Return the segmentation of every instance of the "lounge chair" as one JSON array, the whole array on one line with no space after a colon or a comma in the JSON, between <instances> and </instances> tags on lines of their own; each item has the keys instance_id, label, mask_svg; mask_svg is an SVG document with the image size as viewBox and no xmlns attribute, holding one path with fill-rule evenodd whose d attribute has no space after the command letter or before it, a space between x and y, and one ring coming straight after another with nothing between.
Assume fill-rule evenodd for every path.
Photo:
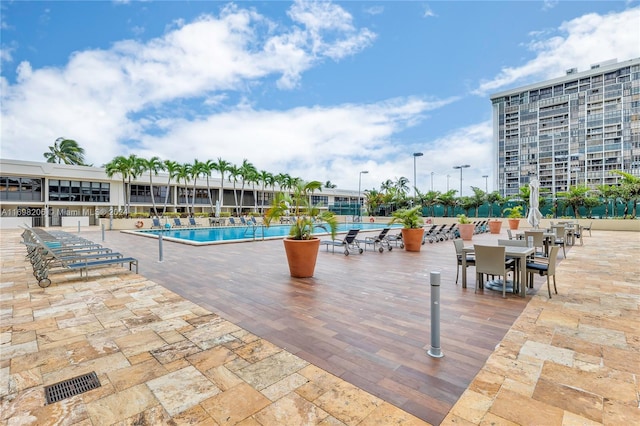
<instances>
[{"instance_id":1,"label":"lounge chair","mask_svg":"<svg viewBox=\"0 0 640 426\"><path fill-rule=\"evenodd\" d=\"M233 217L229 217L229 225L231 226L235 226L237 225L235 221L235 218Z\"/></svg>"},{"instance_id":2,"label":"lounge chair","mask_svg":"<svg viewBox=\"0 0 640 426\"><path fill-rule=\"evenodd\" d=\"M359 229L353 229L348 231L347 235L345 236L343 240L322 240L320 243L327 246L327 252L330 245L335 253L335 247L344 247L344 255L347 256L350 254L350 250L357 250L361 255L364 251L360 246L358 241L356 238L359 232Z\"/></svg>"},{"instance_id":3,"label":"lounge chair","mask_svg":"<svg viewBox=\"0 0 640 426\"><path fill-rule=\"evenodd\" d=\"M384 248L386 248L391 252L392 248L389 241L387 238L387 234L391 228L384 228L380 233L380 234L374 237L367 237L363 240L358 240L359 243L364 243L365 250L366 252L367 245L372 245L375 252L376 248L380 253L384 253Z\"/></svg>"},{"instance_id":4,"label":"lounge chair","mask_svg":"<svg viewBox=\"0 0 640 426\"><path fill-rule=\"evenodd\" d=\"M151 229L161 229L162 227L162 226L160 222L159 218L155 217L153 218L152 219L152 224Z\"/></svg>"},{"instance_id":5,"label":"lounge chair","mask_svg":"<svg viewBox=\"0 0 640 426\"><path fill-rule=\"evenodd\" d=\"M174 218L174 227L178 228L185 227L185 225L181 223L181 222L180 218Z\"/></svg>"},{"instance_id":6,"label":"lounge chair","mask_svg":"<svg viewBox=\"0 0 640 426\"><path fill-rule=\"evenodd\" d=\"M202 226L194 220L196 219L192 217L191 217L189 217L189 224L190 226L195 227Z\"/></svg>"}]
</instances>

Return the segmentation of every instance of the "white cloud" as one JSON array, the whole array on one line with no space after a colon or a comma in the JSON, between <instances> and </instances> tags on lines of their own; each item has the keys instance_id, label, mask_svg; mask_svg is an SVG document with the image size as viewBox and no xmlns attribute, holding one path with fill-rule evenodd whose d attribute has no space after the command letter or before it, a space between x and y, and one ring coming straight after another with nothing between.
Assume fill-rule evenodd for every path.
<instances>
[{"instance_id":1,"label":"white cloud","mask_svg":"<svg viewBox=\"0 0 640 426\"><path fill-rule=\"evenodd\" d=\"M328 3L299 1L292 5L290 15L295 22L289 28L272 22L252 9L243 9L235 5L225 6L219 16L203 15L191 23L175 21L164 36L145 41L125 40L117 42L108 50L95 49L75 52L64 67L32 68L28 62L17 66L18 77L15 84L10 84L3 77L2 122L1 136L3 157L39 160L52 142L61 135L74 138L87 149L87 162L101 164L120 154L126 153L126 142L144 138L144 132L166 122L179 121L181 102L199 102L210 108L225 99L227 90L243 94L254 85L274 76L280 76L279 88L295 87L302 73L326 58L336 60L355 53L369 45L374 36L369 30L355 28L350 15L338 6ZM25 153L24 146L32 147Z\"/></svg>"},{"instance_id":2,"label":"white cloud","mask_svg":"<svg viewBox=\"0 0 640 426\"><path fill-rule=\"evenodd\" d=\"M533 35L541 38L531 41L528 47L536 56L523 65L503 68L499 74L491 80L482 82L473 94L484 96L509 86L558 77L563 75L566 69L577 67L580 71L589 69L590 65L610 59L627 60L640 56L640 8L636 7L623 12L600 15L594 13L585 15L561 24L556 35L541 33Z\"/></svg>"}]
</instances>

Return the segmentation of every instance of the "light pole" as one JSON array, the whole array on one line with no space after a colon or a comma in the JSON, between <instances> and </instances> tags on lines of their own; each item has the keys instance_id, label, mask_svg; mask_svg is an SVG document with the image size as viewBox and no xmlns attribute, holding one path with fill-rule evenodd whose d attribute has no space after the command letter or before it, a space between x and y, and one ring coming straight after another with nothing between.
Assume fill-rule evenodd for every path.
<instances>
[{"instance_id":1,"label":"light pole","mask_svg":"<svg viewBox=\"0 0 640 426\"><path fill-rule=\"evenodd\" d=\"M462 177L464 168L468 168L471 166L467 164L464 165L455 166L452 168L457 169L461 170L460 171L460 195L458 196L462 197L462 191L463 185L462 183L463 179Z\"/></svg>"},{"instance_id":2,"label":"light pole","mask_svg":"<svg viewBox=\"0 0 640 426\"><path fill-rule=\"evenodd\" d=\"M417 195L416 192L417 185L416 170L416 158L424 155L423 154L422 152L415 152L414 154L413 152L414 166L414 199L415 199Z\"/></svg>"},{"instance_id":3,"label":"light pole","mask_svg":"<svg viewBox=\"0 0 640 426\"><path fill-rule=\"evenodd\" d=\"M484 175L482 176L485 180L485 193L489 194L488 193L488 175Z\"/></svg>"},{"instance_id":4,"label":"light pole","mask_svg":"<svg viewBox=\"0 0 640 426\"><path fill-rule=\"evenodd\" d=\"M366 174L369 172L365 170L366 171L360 171L359 173L359 177L358 196L358 213L359 221L362 222L361 207L361 201L360 197L361 193L361 180L362 174Z\"/></svg>"},{"instance_id":5,"label":"light pole","mask_svg":"<svg viewBox=\"0 0 640 426\"><path fill-rule=\"evenodd\" d=\"M434 176L435 172L432 171L431 174L431 192L435 191L434 190Z\"/></svg>"}]
</instances>

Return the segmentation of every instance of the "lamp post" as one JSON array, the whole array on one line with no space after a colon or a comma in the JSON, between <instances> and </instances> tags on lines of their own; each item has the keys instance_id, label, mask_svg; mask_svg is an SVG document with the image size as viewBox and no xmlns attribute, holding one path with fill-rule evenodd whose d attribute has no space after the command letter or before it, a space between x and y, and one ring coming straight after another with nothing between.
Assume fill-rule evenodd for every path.
<instances>
[{"instance_id":1,"label":"lamp post","mask_svg":"<svg viewBox=\"0 0 640 426\"><path fill-rule=\"evenodd\" d=\"M434 190L434 176L435 172L432 171L431 174L431 192L435 191Z\"/></svg>"},{"instance_id":2,"label":"lamp post","mask_svg":"<svg viewBox=\"0 0 640 426\"><path fill-rule=\"evenodd\" d=\"M457 169L461 170L460 171L460 195L458 196L462 197L462 190L463 186L462 183L463 179L462 177L464 168L468 168L471 166L467 164L464 165L455 166L452 168Z\"/></svg>"},{"instance_id":3,"label":"lamp post","mask_svg":"<svg viewBox=\"0 0 640 426\"><path fill-rule=\"evenodd\" d=\"M366 174L369 172L366 170L364 171L360 171L359 173L359 177L358 196L358 213L359 221L362 222L361 207L361 198L360 200L361 192L361 180L362 174Z\"/></svg>"},{"instance_id":4,"label":"lamp post","mask_svg":"<svg viewBox=\"0 0 640 426\"><path fill-rule=\"evenodd\" d=\"M422 152L415 152L414 154L413 152L414 166L414 197L415 199L417 195L416 192L417 183L416 172L416 158L424 155L423 154Z\"/></svg>"},{"instance_id":5,"label":"lamp post","mask_svg":"<svg viewBox=\"0 0 640 426\"><path fill-rule=\"evenodd\" d=\"M482 176L485 180L485 193L488 193L488 175L484 175Z\"/></svg>"}]
</instances>

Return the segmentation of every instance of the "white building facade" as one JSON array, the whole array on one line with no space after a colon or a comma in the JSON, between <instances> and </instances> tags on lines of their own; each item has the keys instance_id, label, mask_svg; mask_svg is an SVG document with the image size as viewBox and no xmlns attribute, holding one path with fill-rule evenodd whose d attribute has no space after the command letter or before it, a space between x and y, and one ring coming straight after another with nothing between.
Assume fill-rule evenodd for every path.
<instances>
[{"instance_id":1,"label":"white building facade","mask_svg":"<svg viewBox=\"0 0 640 426\"><path fill-rule=\"evenodd\" d=\"M104 168L4 159L0 159L0 227L14 228L24 224L31 226L75 226L79 221L84 225L97 225L99 217L106 217L123 211L125 207L124 196L128 193L129 181L123 184L121 176L108 177ZM214 214L214 204L219 198L221 188L220 176L210 176L208 188L205 177L199 180L189 182L188 187L172 179L170 183L166 172L153 177L153 188L149 182L149 177L147 173L131 181L129 213L148 213L153 216L152 190L159 214L163 211L166 199L167 212L187 212L187 200L191 213ZM236 214L236 198L241 212L264 212L270 205L275 192L280 191L279 187L262 189L246 183L242 200L239 184L235 195L232 183L226 181L224 185L223 201L219 208L219 212ZM312 196L312 200L315 204L328 208L337 206L356 205L358 198L358 190L323 189Z\"/></svg>"},{"instance_id":2,"label":"white building facade","mask_svg":"<svg viewBox=\"0 0 640 426\"><path fill-rule=\"evenodd\" d=\"M594 65L587 71L579 72L575 69L568 70L563 77L498 93L491 96L493 111L493 140L495 155L496 186L503 197L517 195L521 186L528 184L531 178L538 177L542 188L547 188L554 198L557 193L567 191L569 186L584 185L592 189L604 184L611 185L617 183L620 177L612 172L617 169L640 177L640 57L632 60L621 62L614 60Z\"/></svg>"}]
</instances>

